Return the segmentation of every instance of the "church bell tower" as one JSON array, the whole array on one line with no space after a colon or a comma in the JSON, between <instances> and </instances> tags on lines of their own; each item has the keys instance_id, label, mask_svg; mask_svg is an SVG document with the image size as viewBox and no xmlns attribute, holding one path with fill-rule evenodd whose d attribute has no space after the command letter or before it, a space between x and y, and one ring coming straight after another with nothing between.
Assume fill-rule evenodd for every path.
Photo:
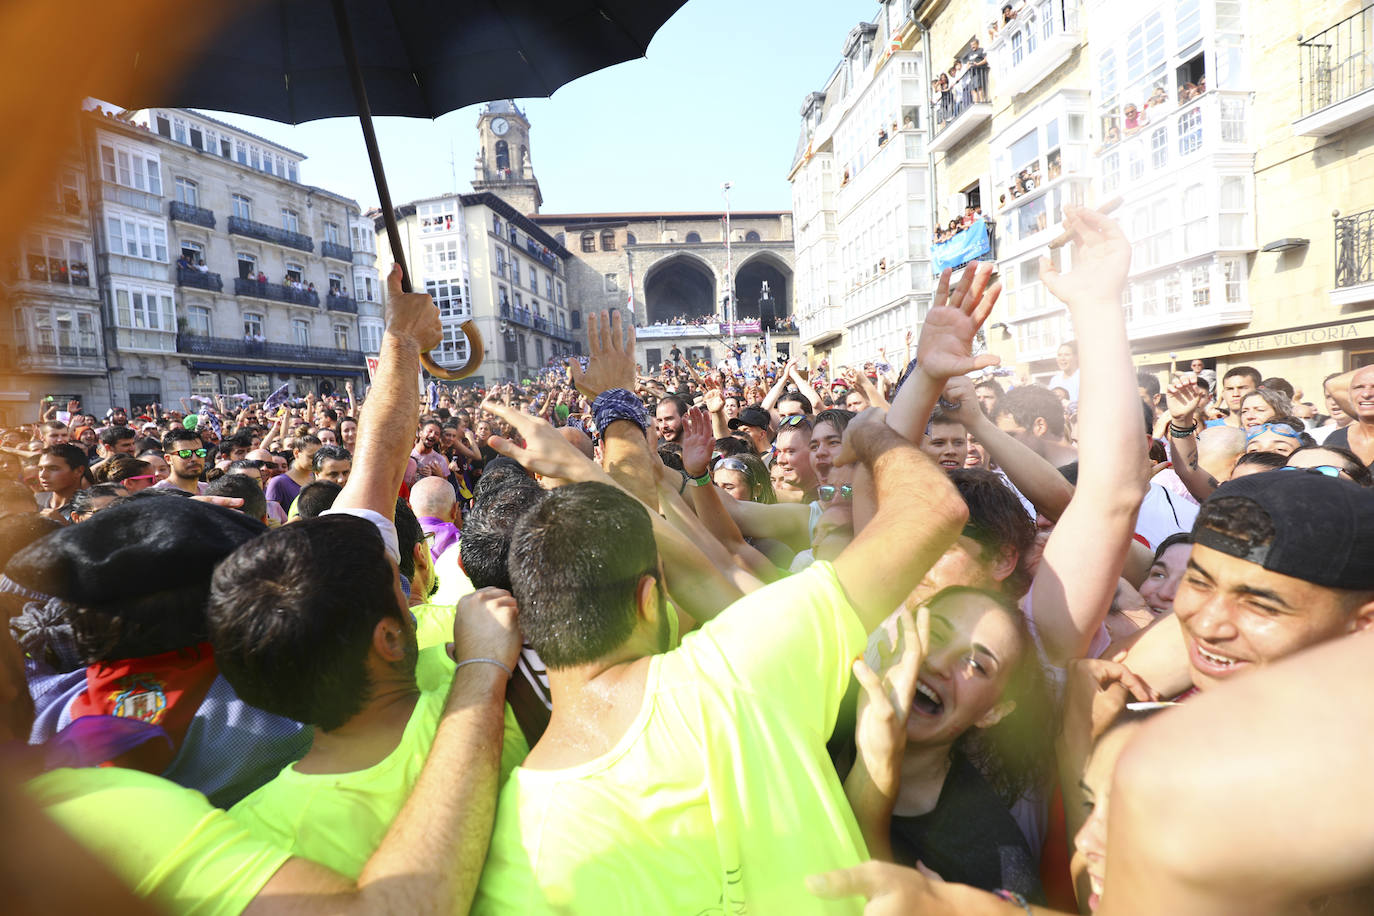
<instances>
[{"instance_id":1,"label":"church bell tower","mask_svg":"<svg viewBox=\"0 0 1374 916\"><path fill-rule=\"evenodd\" d=\"M478 120L479 149L474 166L473 190L478 192L491 191L524 214L537 214L543 201L538 181L534 174L530 157L529 122L512 100L498 100L485 105Z\"/></svg>"}]
</instances>

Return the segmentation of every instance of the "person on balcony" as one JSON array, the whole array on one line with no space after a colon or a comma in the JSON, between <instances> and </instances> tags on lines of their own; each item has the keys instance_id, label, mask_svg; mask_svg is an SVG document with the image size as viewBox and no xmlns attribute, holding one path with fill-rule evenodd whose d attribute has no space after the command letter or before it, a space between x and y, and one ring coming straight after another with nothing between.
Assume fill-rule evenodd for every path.
<instances>
[{"instance_id":1,"label":"person on balcony","mask_svg":"<svg viewBox=\"0 0 1374 916\"><path fill-rule=\"evenodd\" d=\"M1159 105L1163 105L1167 103L1167 93L1162 83L1155 87L1145 105L1146 109Z\"/></svg>"},{"instance_id":2,"label":"person on balcony","mask_svg":"<svg viewBox=\"0 0 1374 916\"><path fill-rule=\"evenodd\" d=\"M177 258L176 265L179 270L189 270L192 266L190 261L184 253Z\"/></svg>"},{"instance_id":3,"label":"person on balcony","mask_svg":"<svg viewBox=\"0 0 1374 916\"><path fill-rule=\"evenodd\" d=\"M208 268L205 261L203 259L199 259L196 265L196 269L199 273L204 274L208 274Z\"/></svg>"},{"instance_id":4,"label":"person on balcony","mask_svg":"<svg viewBox=\"0 0 1374 916\"><path fill-rule=\"evenodd\" d=\"M988 63L986 53L982 48L978 39L974 38L970 40L969 47L963 58L963 62L971 73L969 79L971 86L973 102L978 103L986 102L986 79Z\"/></svg>"},{"instance_id":5,"label":"person on balcony","mask_svg":"<svg viewBox=\"0 0 1374 916\"><path fill-rule=\"evenodd\" d=\"M1143 111L1139 109L1132 103L1128 103L1125 107L1124 111L1125 125L1125 131L1128 136L1135 133L1148 124L1148 115Z\"/></svg>"}]
</instances>

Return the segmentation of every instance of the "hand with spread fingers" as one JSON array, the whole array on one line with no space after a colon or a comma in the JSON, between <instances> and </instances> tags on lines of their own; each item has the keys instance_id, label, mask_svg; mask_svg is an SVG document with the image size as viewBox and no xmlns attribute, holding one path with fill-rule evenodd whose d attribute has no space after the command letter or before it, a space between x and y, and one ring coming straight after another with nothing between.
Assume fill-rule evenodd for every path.
<instances>
[{"instance_id":1,"label":"hand with spread fingers","mask_svg":"<svg viewBox=\"0 0 1374 916\"><path fill-rule=\"evenodd\" d=\"M1174 424L1180 428L1185 428L1197 423L1200 409L1208 398L1197 383L1197 376L1187 372L1179 376L1169 385L1166 394L1168 410Z\"/></svg>"},{"instance_id":2,"label":"hand with spread fingers","mask_svg":"<svg viewBox=\"0 0 1374 916\"><path fill-rule=\"evenodd\" d=\"M990 262L977 262L966 267L953 289L950 284L952 271L948 269L942 272L930 309L921 327L916 356L918 370L940 386L949 378L1000 364L1000 358L993 354L973 355L972 348L975 336L990 314L1000 294L1000 284L988 285L993 268Z\"/></svg>"},{"instance_id":3,"label":"hand with spread fingers","mask_svg":"<svg viewBox=\"0 0 1374 916\"><path fill-rule=\"evenodd\" d=\"M588 350L589 354L587 368L583 369L577 360L569 362L573 383L586 398L592 399L604 391L617 388L634 391L636 377L634 355L635 331L633 325L623 328L620 310L611 312L589 313L587 319Z\"/></svg>"},{"instance_id":4,"label":"hand with spread fingers","mask_svg":"<svg viewBox=\"0 0 1374 916\"><path fill-rule=\"evenodd\" d=\"M710 460L715 441L709 417L701 408L692 407L683 418L682 455L683 467L689 477L699 478L710 470Z\"/></svg>"},{"instance_id":5,"label":"hand with spread fingers","mask_svg":"<svg viewBox=\"0 0 1374 916\"><path fill-rule=\"evenodd\" d=\"M879 646L880 671L876 672L862 659L854 661L853 671L862 688L858 698L856 716L857 767L862 767L868 780L886 804L888 815L895 803L901 779L900 771L906 743L906 728L929 638L929 608L922 604L915 617L905 605L896 616L896 635L890 647Z\"/></svg>"},{"instance_id":6,"label":"hand with spread fingers","mask_svg":"<svg viewBox=\"0 0 1374 916\"><path fill-rule=\"evenodd\" d=\"M492 398L482 403L483 410L505 422L525 440L523 447L510 439L495 434L487 442L499 454L514 459L527 470L544 477L566 482L593 480L608 482L608 478L598 465L584 455L547 422L514 409Z\"/></svg>"}]
</instances>

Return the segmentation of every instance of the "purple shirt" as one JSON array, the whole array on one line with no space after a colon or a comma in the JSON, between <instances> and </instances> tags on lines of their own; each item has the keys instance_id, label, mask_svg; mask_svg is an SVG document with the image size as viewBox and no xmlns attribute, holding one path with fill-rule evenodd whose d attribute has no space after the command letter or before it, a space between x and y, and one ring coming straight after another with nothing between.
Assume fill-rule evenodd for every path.
<instances>
[{"instance_id":1,"label":"purple shirt","mask_svg":"<svg viewBox=\"0 0 1374 916\"><path fill-rule=\"evenodd\" d=\"M288 474L283 473L275 476L268 482L265 492L266 498L277 503L289 512L290 507L299 493L302 487L290 478Z\"/></svg>"},{"instance_id":2,"label":"purple shirt","mask_svg":"<svg viewBox=\"0 0 1374 916\"><path fill-rule=\"evenodd\" d=\"M430 546L431 558L436 561L448 548L457 546L461 536L461 530L454 524L435 517L420 517L418 520L422 528L427 534L433 532L435 536Z\"/></svg>"}]
</instances>

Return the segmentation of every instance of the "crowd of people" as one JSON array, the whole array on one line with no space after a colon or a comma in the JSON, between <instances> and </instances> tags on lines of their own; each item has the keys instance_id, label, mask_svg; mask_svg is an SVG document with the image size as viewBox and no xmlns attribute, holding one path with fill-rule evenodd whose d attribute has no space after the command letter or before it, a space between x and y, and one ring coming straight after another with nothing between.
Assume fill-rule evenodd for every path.
<instances>
[{"instance_id":1,"label":"crowd of people","mask_svg":"<svg viewBox=\"0 0 1374 916\"><path fill-rule=\"evenodd\" d=\"M974 343L1000 296L987 262L944 276L901 365L811 366L798 359L759 373L673 361L646 372L619 312L587 316L589 356L524 384L416 389L421 355L442 340L437 309L391 276L380 361L367 396L213 402L196 411L111 411L101 424L76 404L0 442L0 602L4 602L5 769L23 788L5 799L10 828L76 880L36 884L39 863L7 862L10 877L48 907L184 913L858 913L966 914L1369 913L1374 857L1364 820L1374 639L1374 366L1327 378L1323 416L1285 379L1199 361L1164 380L1135 372L1120 302L1132 250L1114 220L1070 206L1074 271L1041 261L1041 282L1067 306L1081 349L1068 344L1048 385L1013 379Z\"/></svg>"}]
</instances>

